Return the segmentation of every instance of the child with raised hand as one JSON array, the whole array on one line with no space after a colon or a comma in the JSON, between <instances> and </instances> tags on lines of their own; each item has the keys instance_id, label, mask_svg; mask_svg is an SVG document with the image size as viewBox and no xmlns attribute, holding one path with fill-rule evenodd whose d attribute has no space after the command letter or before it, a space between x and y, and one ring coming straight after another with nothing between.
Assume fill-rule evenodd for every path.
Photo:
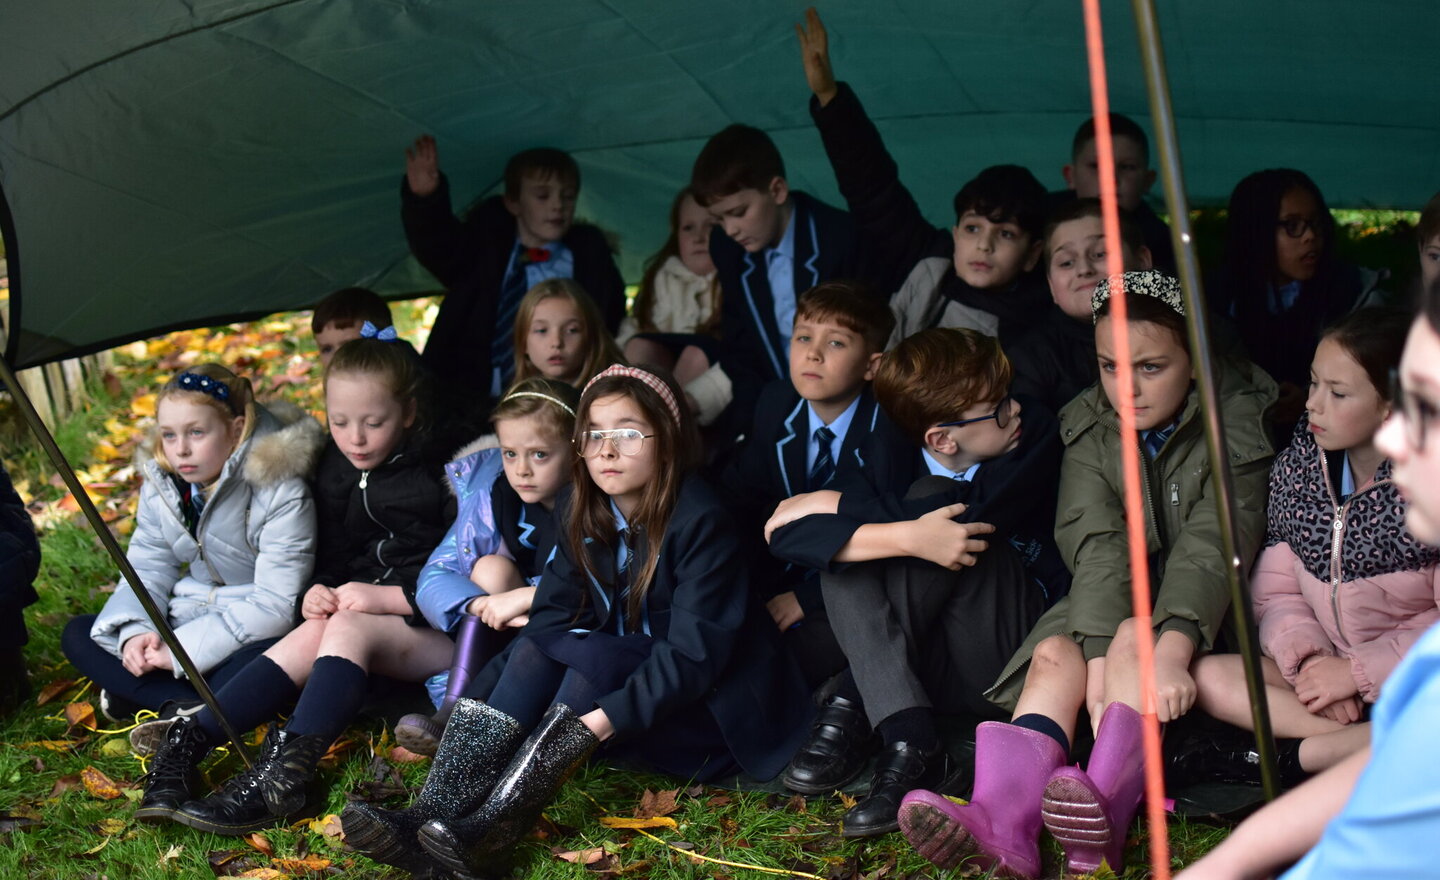
<instances>
[{"instance_id":1,"label":"child with raised hand","mask_svg":"<svg viewBox=\"0 0 1440 880\"><path fill-rule=\"evenodd\" d=\"M530 290L520 302L514 326L515 376L516 383L537 375L578 387L609 364L624 361L613 338L603 325L596 304L577 283L568 279L551 279L540 283Z\"/></svg>"},{"instance_id":2,"label":"child with raised hand","mask_svg":"<svg viewBox=\"0 0 1440 880\"><path fill-rule=\"evenodd\" d=\"M1292 169L1267 169L1249 175L1237 184L1229 199L1224 258L1215 280L1206 286L1213 294L1215 312L1232 320L1247 355L1279 384L1280 396L1272 415L1278 438L1286 438L1304 410L1310 359L1324 329L1358 306L1379 302L1377 288L1381 274L1344 263L1336 255L1335 224L1318 186L1303 172Z\"/></svg>"},{"instance_id":3,"label":"child with raised hand","mask_svg":"<svg viewBox=\"0 0 1440 880\"><path fill-rule=\"evenodd\" d=\"M464 874L490 871L528 830L567 776L603 742L609 755L686 778L705 780L740 770L767 779L781 768L805 722L806 692L764 610L749 595L746 570L734 562L739 549L735 525L714 494L693 473L699 449L694 425L673 382L645 369L614 365L586 386L578 412L574 490L562 502L566 532L541 580L527 627L470 685L469 696L456 703L423 791L410 809L396 813L352 804L343 816L347 839L378 841L365 851L425 853L443 870Z\"/></svg>"},{"instance_id":4,"label":"child with raised hand","mask_svg":"<svg viewBox=\"0 0 1440 880\"><path fill-rule=\"evenodd\" d=\"M1391 477L1393 465L1375 446L1375 434L1392 410L1388 378L1398 365L1410 319L1403 313L1377 308L1357 310L1326 331L1315 353L1306 408L1290 446L1278 456L1271 471L1267 543L1252 573L1252 591L1261 644L1269 710L1279 745L1280 781L1291 786L1369 743L1369 730L1359 724L1398 662L1440 615L1436 575L1440 552L1419 543L1404 525L1405 503ZM1239 655L1223 654L1200 658L1194 672L1200 709L1229 723L1248 728L1253 722ZM1207 736L1190 742L1171 767L1190 778L1259 783L1258 765Z\"/></svg>"},{"instance_id":5,"label":"child with raised hand","mask_svg":"<svg viewBox=\"0 0 1440 880\"><path fill-rule=\"evenodd\" d=\"M321 448L321 428L294 407L262 406L254 400L251 382L216 364L198 364L172 377L157 393L155 430L137 455L143 482L127 557L195 665L213 687L219 687L292 626L295 602L303 593L315 563L315 509L306 479ZM67 623L61 646L72 663L102 689L100 704L107 717L117 720L143 709L160 710L165 703L196 702L198 695L152 625L131 584L123 580L98 615L83 615Z\"/></svg>"},{"instance_id":6,"label":"child with raised hand","mask_svg":"<svg viewBox=\"0 0 1440 880\"><path fill-rule=\"evenodd\" d=\"M654 364L673 371L701 425L710 425L730 401L730 381L717 364L719 349L721 288L709 247L714 220L709 211L697 202L689 186L678 192L670 212L670 236L662 247L648 262L633 302L632 313L623 320L617 338L629 362Z\"/></svg>"},{"instance_id":7,"label":"child with raised hand","mask_svg":"<svg viewBox=\"0 0 1440 880\"><path fill-rule=\"evenodd\" d=\"M1094 293L1095 329L1101 382L1072 401L1061 413L1060 435L1065 447L1054 536L1073 575L1070 593L1041 618L986 696L1013 713L1010 723L986 722L977 727L974 795L966 807L923 790L906 795L899 812L900 827L917 851L940 866L951 867L968 857L1010 876L1037 877L1041 868L1037 841L1042 821L1064 847L1069 871L1089 874L1103 862L1120 867L1128 827L1143 794L1138 639L1154 639L1159 721L1182 717L1192 706L1196 689L1189 671L1193 658L1212 649L1227 608L1229 594L1198 394L1194 387L1179 282L1158 272L1132 272L1100 282ZM1234 480L1235 520L1242 564L1251 561L1264 535L1264 501L1272 450L1263 419L1275 396L1274 383L1251 364L1225 363L1217 378ZM1152 629L1141 630L1132 616L1117 402L1132 395L1141 451L1153 604ZM1135 385L1122 389L1117 384L1111 293L1123 278ZM1066 765L1080 710L1086 709L1097 738L1086 771Z\"/></svg>"},{"instance_id":8,"label":"child with raised hand","mask_svg":"<svg viewBox=\"0 0 1440 880\"><path fill-rule=\"evenodd\" d=\"M1007 345L1048 311L1044 277L1034 271L1040 256L1047 192L1028 170L1011 164L986 167L954 195L955 224L948 237L929 223L899 177L898 168L853 90L835 79L828 51L828 36L816 10L807 10L807 26L796 26L806 78L814 96L809 106L844 197L857 225L857 237L871 253L877 266L897 267L903 280L890 300L897 319L890 346L913 333L933 327L968 327L999 338Z\"/></svg>"},{"instance_id":9,"label":"child with raised hand","mask_svg":"<svg viewBox=\"0 0 1440 880\"><path fill-rule=\"evenodd\" d=\"M421 454L415 391L420 365L395 342L361 338L342 345L326 370L325 389L330 440L316 476L319 535L315 583L305 592L299 609L304 621L215 692L221 709L240 731L270 720L299 696L294 712L283 726L271 726L253 766L228 780L218 792L195 800L198 763L224 738L209 707L172 721L154 757L137 818L153 822L168 819L208 832L233 836L252 832L298 812L310 803L318 761L361 708L370 673L420 682L447 666L453 649L448 637L429 628L415 607L415 578L454 513L432 467Z\"/></svg>"},{"instance_id":10,"label":"child with raised hand","mask_svg":"<svg viewBox=\"0 0 1440 880\"><path fill-rule=\"evenodd\" d=\"M605 234L595 226L574 221L581 180L580 169L571 155L553 148L529 148L510 157L504 170L504 193L481 202L462 219L452 212L448 179L441 173L436 139L424 134L406 152L406 171L401 190L402 217L408 242L416 259L448 289L424 349L424 360L437 374L464 385L469 401L492 402L511 381L514 314L524 294L542 280L572 278L596 301L606 333L614 334L625 311L624 285Z\"/></svg>"},{"instance_id":11,"label":"child with raised hand","mask_svg":"<svg viewBox=\"0 0 1440 880\"><path fill-rule=\"evenodd\" d=\"M438 712L432 716L413 714L402 717L394 730L398 743L415 753L433 755L454 704L473 677L527 621L537 582L554 549L558 527L553 514L556 497L571 480L571 441L579 392L564 382L534 376L514 384L491 414L495 432L460 451L444 470L460 507L455 520L419 575L417 602L434 628L454 635L456 646L452 665L444 680Z\"/></svg>"}]
</instances>

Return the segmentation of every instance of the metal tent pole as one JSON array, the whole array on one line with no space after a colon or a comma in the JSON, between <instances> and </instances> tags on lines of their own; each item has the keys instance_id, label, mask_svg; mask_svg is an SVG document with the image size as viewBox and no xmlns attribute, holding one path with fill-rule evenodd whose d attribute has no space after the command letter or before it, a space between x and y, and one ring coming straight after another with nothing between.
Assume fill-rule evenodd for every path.
<instances>
[{"instance_id":1,"label":"metal tent pole","mask_svg":"<svg viewBox=\"0 0 1440 880\"><path fill-rule=\"evenodd\" d=\"M1226 572L1231 594L1232 613L1248 686L1263 787L1267 798L1273 799L1279 794L1276 751L1260 665L1260 648L1246 572L1238 554L1232 474L1219 403L1215 363L1210 347L1206 302L1194 248L1161 38L1153 0L1132 0L1166 201L1187 313L1186 317L1204 415L1208 451L1212 465L1211 484L1216 500L1223 550L1229 562Z\"/></svg>"},{"instance_id":2,"label":"metal tent pole","mask_svg":"<svg viewBox=\"0 0 1440 880\"><path fill-rule=\"evenodd\" d=\"M219 706L214 694L176 636L172 628L137 574L61 451L5 359L0 356L0 380L13 396L24 419L59 473L103 546L132 588L157 632L202 699L214 714L222 730L247 766L254 766L251 757L240 736Z\"/></svg>"}]
</instances>

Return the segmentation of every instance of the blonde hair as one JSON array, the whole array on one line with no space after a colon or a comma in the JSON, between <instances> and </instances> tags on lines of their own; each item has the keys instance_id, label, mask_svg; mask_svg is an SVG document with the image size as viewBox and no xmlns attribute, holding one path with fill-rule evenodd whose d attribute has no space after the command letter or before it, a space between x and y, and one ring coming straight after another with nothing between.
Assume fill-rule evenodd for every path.
<instances>
[{"instance_id":1,"label":"blonde hair","mask_svg":"<svg viewBox=\"0 0 1440 880\"><path fill-rule=\"evenodd\" d=\"M531 361L528 355L528 337L535 310L541 302L554 298L567 298L576 306L581 322L585 357L575 384L581 387L596 374L612 363L625 363L624 357L607 329L597 306L581 285L571 279L557 278L539 282L527 292L517 308L513 340L515 360L514 382L540 375L540 371Z\"/></svg>"},{"instance_id":2,"label":"blonde hair","mask_svg":"<svg viewBox=\"0 0 1440 880\"><path fill-rule=\"evenodd\" d=\"M239 377L223 366L216 364L197 364L174 375L157 393L156 408L165 400L173 398L211 407L226 424L238 416L244 420L241 433L235 444L236 449L245 442L253 432L256 421L256 404L252 385L248 379ZM181 379L188 374L193 374L213 380L226 388L226 400L204 391L189 389L181 386ZM152 456L161 469L174 474L174 468L165 454L158 431L151 442Z\"/></svg>"},{"instance_id":3,"label":"blonde hair","mask_svg":"<svg viewBox=\"0 0 1440 880\"><path fill-rule=\"evenodd\" d=\"M505 420L519 419L534 416L539 418L547 433L547 438L558 445L568 443L572 438L575 428L575 413L579 405L580 392L566 383L540 376L534 376L514 383L506 392L491 414L492 425Z\"/></svg>"}]
</instances>

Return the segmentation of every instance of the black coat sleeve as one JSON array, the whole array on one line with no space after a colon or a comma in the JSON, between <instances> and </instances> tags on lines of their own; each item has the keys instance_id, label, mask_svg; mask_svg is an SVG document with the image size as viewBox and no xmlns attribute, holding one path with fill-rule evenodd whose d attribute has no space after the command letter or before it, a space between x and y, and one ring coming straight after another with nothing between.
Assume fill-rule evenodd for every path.
<instances>
[{"instance_id":1,"label":"black coat sleeve","mask_svg":"<svg viewBox=\"0 0 1440 880\"><path fill-rule=\"evenodd\" d=\"M0 466L0 608L18 609L35 602L37 597L33 587L33 581L38 573L41 551L32 521L7 473Z\"/></svg>"},{"instance_id":2,"label":"black coat sleeve","mask_svg":"<svg viewBox=\"0 0 1440 880\"><path fill-rule=\"evenodd\" d=\"M813 96L809 107L837 179L837 183L857 226L857 241L864 243L863 276L878 286L887 297L899 289L914 266L925 257L950 256L954 248L947 234L926 220L910 192L900 180L897 165L886 148L880 134L849 85L840 82L836 96L823 108Z\"/></svg>"},{"instance_id":3,"label":"black coat sleeve","mask_svg":"<svg viewBox=\"0 0 1440 880\"><path fill-rule=\"evenodd\" d=\"M575 256L575 280L582 286L595 302L611 335L617 332L625 310L625 285L614 259L614 255L602 231L594 226L583 224L574 226L564 240Z\"/></svg>"},{"instance_id":4,"label":"black coat sleeve","mask_svg":"<svg viewBox=\"0 0 1440 880\"><path fill-rule=\"evenodd\" d=\"M478 252L473 231L453 213L447 177L441 173L439 185L433 193L422 197L413 193L404 177L401 183L401 214L407 241L416 259L450 291L461 287L476 267Z\"/></svg>"}]
</instances>

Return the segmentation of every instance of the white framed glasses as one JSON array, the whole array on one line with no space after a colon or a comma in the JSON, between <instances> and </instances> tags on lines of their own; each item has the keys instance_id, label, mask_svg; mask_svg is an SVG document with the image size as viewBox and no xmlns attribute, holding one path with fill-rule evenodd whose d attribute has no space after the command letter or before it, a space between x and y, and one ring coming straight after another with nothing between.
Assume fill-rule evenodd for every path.
<instances>
[{"instance_id":1,"label":"white framed glasses","mask_svg":"<svg viewBox=\"0 0 1440 880\"><path fill-rule=\"evenodd\" d=\"M577 452L583 459L602 454L605 443L610 442L619 454L629 457L638 455L642 450L644 441L657 436L653 434L645 434L635 428L621 428L606 430L589 430L581 433L577 443Z\"/></svg>"}]
</instances>

